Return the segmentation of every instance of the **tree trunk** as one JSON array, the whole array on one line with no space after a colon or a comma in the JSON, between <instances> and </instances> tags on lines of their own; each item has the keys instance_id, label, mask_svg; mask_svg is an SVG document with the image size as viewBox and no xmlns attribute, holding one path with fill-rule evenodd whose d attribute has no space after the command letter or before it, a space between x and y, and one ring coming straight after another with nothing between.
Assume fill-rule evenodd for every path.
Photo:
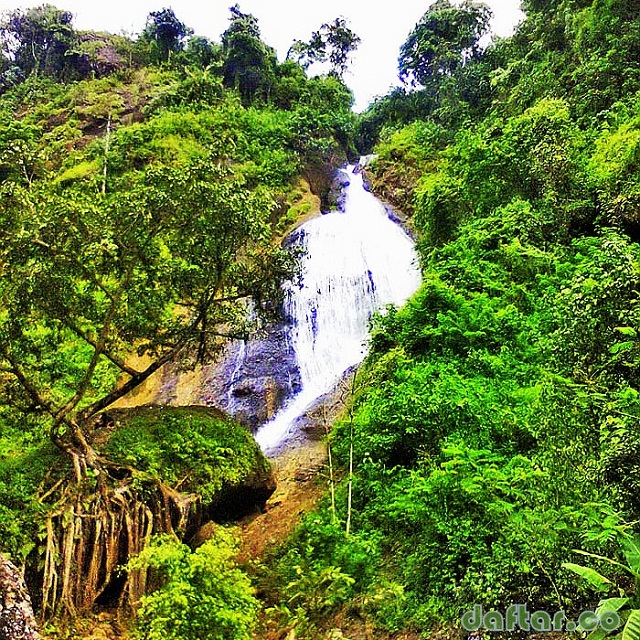
<instances>
[{"instance_id":1,"label":"tree trunk","mask_svg":"<svg viewBox=\"0 0 640 640\"><path fill-rule=\"evenodd\" d=\"M0 640L39 640L40 636L38 632L30 598L25 583L16 567L0 554Z\"/></svg>"}]
</instances>

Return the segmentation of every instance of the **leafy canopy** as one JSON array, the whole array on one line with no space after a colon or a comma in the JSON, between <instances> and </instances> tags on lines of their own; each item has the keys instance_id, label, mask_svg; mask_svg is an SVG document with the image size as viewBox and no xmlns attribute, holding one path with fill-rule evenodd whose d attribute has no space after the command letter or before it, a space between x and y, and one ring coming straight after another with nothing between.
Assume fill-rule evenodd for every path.
<instances>
[{"instance_id":1,"label":"leafy canopy","mask_svg":"<svg viewBox=\"0 0 640 640\"><path fill-rule=\"evenodd\" d=\"M236 3L231 9L230 25L222 35L223 55L224 61L222 71L225 86L235 88L239 91L244 104L250 104L258 97L264 98L268 95L273 84L277 58L274 50L262 41L257 20L254 15L242 13Z\"/></svg>"},{"instance_id":2,"label":"leafy canopy","mask_svg":"<svg viewBox=\"0 0 640 640\"><path fill-rule=\"evenodd\" d=\"M406 83L428 85L442 76L450 76L458 69L480 54L479 40L487 33L492 13L486 4L467 0L459 6L454 5L448 0L436 0L422 17L401 48L398 62L400 78Z\"/></svg>"},{"instance_id":3,"label":"leafy canopy","mask_svg":"<svg viewBox=\"0 0 640 640\"><path fill-rule=\"evenodd\" d=\"M169 537L159 537L136 558L130 561L127 568L131 571L150 567L161 576L162 585L153 593L143 597L138 618L138 637L144 640L190 640L194 638L205 640L250 640L259 605L248 577L235 565L234 556L237 552L232 535L220 527L216 532L215 536L193 552L185 545Z\"/></svg>"},{"instance_id":4,"label":"leafy canopy","mask_svg":"<svg viewBox=\"0 0 640 640\"><path fill-rule=\"evenodd\" d=\"M343 77L348 67L350 55L354 52L362 40L348 27L345 19L340 17L329 23L324 23L319 30L314 32L308 42L298 40L294 41L287 55L287 59L295 59L306 69L313 64L329 62L331 68L329 73L339 78Z\"/></svg>"},{"instance_id":5,"label":"leafy canopy","mask_svg":"<svg viewBox=\"0 0 640 640\"><path fill-rule=\"evenodd\" d=\"M60 10L49 4L42 5L24 10L17 9L7 14L0 26L0 49L20 70L25 77L32 73L36 75L40 74L61 75L67 63L66 57L77 38L72 26L73 17L70 12Z\"/></svg>"},{"instance_id":6,"label":"leafy canopy","mask_svg":"<svg viewBox=\"0 0 640 640\"><path fill-rule=\"evenodd\" d=\"M186 37L194 32L179 20L171 8L166 8L159 11L151 12L148 16L146 25L140 37L152 43L157 47L160 60L165 62L169 60L171 54L180 51L183 47L183 43Z\"/></svg>"}]
</instances>

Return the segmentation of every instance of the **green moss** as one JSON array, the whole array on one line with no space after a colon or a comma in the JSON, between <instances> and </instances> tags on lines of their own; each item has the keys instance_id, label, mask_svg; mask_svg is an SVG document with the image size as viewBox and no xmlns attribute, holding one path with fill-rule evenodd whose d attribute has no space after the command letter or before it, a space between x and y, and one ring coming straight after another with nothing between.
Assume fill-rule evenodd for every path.
<instances>
[{"instance_id":1,"label":"green moss","mask_svg":"<svg viewBox=\"0 0 640 640\"><path fill-rule=\"evenodd\" d=\"M108 456L118 462L130 465L184 491L199 493L205 502L226 485L239 483L249 478L254 474L268 471L269 465L249 431L217 410L205 407L141 407L130 410L122 410L112 413L116 427L107 444L105 451Z\"/></svg>"},{"instance_id":2,"label":"green moss","mask_svg":"<svg viewBox=\"0 0 640 640\"><path fill-rule=\"evenodd\" d=\"M286 203L286 212L278 219L275 232L279 235L285 235L292 230L295 226L309 217L320 213L320 205L318 197L311 192L309 185L305 180L300 179L295 187L287 194Z\"/></svg>"}]
</instances>

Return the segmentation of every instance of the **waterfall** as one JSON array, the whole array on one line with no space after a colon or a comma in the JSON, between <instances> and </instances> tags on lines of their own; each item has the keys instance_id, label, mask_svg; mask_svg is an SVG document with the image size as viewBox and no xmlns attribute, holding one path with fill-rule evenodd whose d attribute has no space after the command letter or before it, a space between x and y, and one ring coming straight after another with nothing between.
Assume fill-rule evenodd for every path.
<instances>
[{"instance_id":1,"label":"waterfall","mask_svg":"<svg viewBox=\"0 0 640 640\"><path fill-rule=\"evenodd\" d=\"M292 339L301 379L301 390L284 408L258 430L255 438L265 453L273 452L291 433L297 420L315 401L333 388L347 369L361 362L366 354L369 321L373 313L389 304L401 305L418 289L421 280L413 243L409 236L389 218L383 205L364 188L362 175L351 166L343 170L350 182L345 188L344 213L335 211L309 221L298 229L296 241L304 248L301 282L289 284L285 308L294 325Z\"/></svg>"}]
</instances>

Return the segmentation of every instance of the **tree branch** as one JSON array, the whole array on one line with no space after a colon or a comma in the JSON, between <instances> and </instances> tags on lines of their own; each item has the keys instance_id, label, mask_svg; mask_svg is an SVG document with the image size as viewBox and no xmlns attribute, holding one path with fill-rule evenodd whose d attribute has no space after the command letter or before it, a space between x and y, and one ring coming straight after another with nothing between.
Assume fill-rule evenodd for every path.
<instances>
[{"instance_id":1,"label":"tree branch","mask_svg":"<svg viewBox=\"0 0 640 640\"><path fill-rule=\"evenodd\" d=\"M131 273L131 268L125 275L120 284L119 288L113 296L113 300L105 316L100 334L96 343L92 357L82 380L78 386L75 394L61 410L55 416L53 427L54 433L57 427L78 404L84 396L88 388L100 358L103 354L105 348L107 337L119 306L120 300L128 284Z\"/></svg>"},{"instance_id":2,"label":"tree branch","mask_svg":"<svg viewBox=\"0 0 640 640\"><path fill-rule=\"evenodd\" d=\"M144 371L134 376L122 386L111 392L82 411L81 418L83 421L99 412L123 397L142 383L165 364L175 357L186 344L186 340L149 365Z\"/></svg>"},{"instance_id":3,"label":"tree branch","mask_svg":"<svg viewBox=\"0 0 640 640\"><path fill-rule=\"evenodd\" d=\"M140 373L139 371L129 366L122 360L107 350L105 345L102 354L110 361L122 371L132 377L134 377ZM89 337L85 332L75 325L75 323L67 317L60 319L69 329L95 349L97 349L97 345L96 341Z\"/></svg>"},{"instance_id":4,"label":"tree branch","mask_svg":"<svg viewBox=\"0 0 640 640\"><path fill-rule=\"evenodd\" d=\"M36 408L41 408L53 415L55 415L50 403L44 399L40 392L32 382L27 377L22 370L18 363L5 346L2 346L2 354L8 362L10 366L10 372L15 376L19 383L31 398Z\"/></svg>"},{"instance_id":5,"label":"tree branch","mask_svg":"<svg viewBox=\"0 0 640 640\"><path fill-rule=\"evenodd\" d=\"M219 288L217 285L206 299L197 317L186 327L182 333L182 338L178 340L174 347L147 367L144 371L139 373L126 382L123 386L111 392L82 411L80 419L85 420L99 412L123 397L138 386L164 365L170 361L185 347L193 333L206 315L210 305L217 301L216 296Z\"/></svg>"},{"instance_id":6,"label":"tree branch","mask_svg":"<svg viewBox=\"0 0 640 640\"><path fill-rule=\"evenodd\" d=\"M73 263L83 272L85 277L97 287L113 302L113 295L111 291L87 268L85 264L78 260ZM52 246L38 238L32 239L32 243L49 251L53 257L60 255L60 253Z\"/></svg>"}]
</instances>

